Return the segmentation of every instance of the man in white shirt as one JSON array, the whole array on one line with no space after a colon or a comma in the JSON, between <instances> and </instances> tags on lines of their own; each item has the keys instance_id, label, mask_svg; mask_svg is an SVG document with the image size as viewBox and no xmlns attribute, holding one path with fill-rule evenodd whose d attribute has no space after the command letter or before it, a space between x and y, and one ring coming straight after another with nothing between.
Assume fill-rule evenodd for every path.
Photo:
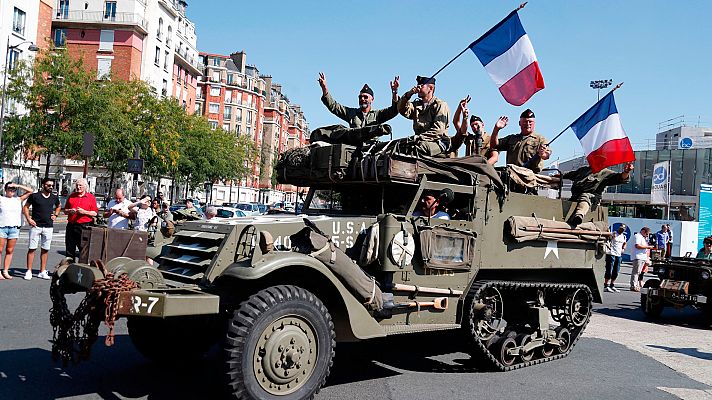
<instances>
[{"instance_id":1,"label":"man in white shirt","mask_svg":"<svg viewBox=\"0 0 712 400\"><path fill-rule=\"evenodd\" d=\"M117 188L115 191L115 197L107 205L106 210L103 217L108 218L108 227L115 229L128 229L128 219L130 210L129 208L132 203L127 199L125 197L123 189Z\"/></svg>"},{"instance_id":2,"label":"man in white shirt","mask_svg":"<svg viewBox=\"0 0 712 400\"><path fill-rule=\"evenodd\" d=\"M650 231L650 227L643 227L638 234L637 232L634 237L635 243L632 254L633 262L633 266L630 281L630 291L640 292L640 284L638 278L643 271L643 267L649 260L648 250L654 249L655 247L649 245L648 238Z\"/></svg>"},{"instance_id":3,"label":"man in white shirt","mask_svg":"<svg viewBox=\"0 0 712 400\"><path fill-rule=\"evenodd\" d=\"M613 234L610 240L611 248L610 253L607 257L606 268L604 278L604 291L609 292L619 292L614 283L618 275L621 263L622 254L626 247L627 238L625 234L626 226L622 224Z\"/></svg>"}]
</instances>

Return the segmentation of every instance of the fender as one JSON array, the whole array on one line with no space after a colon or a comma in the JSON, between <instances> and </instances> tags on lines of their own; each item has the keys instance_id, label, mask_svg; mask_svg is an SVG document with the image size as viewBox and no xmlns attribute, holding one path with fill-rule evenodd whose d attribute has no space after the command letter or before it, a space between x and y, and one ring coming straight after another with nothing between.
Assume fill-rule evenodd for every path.
<instances>
[{"instance_id":1,"label":"fender","mask_svg":"<svg viewBox=\"0 0 712 400\"><path fill-rule=\"evenodd\" d=\"M271 252L264 255L250 267L245 263L233 263L227 267L221 276L230 277L240 280L257 280L282 269L292 267L296 265L313 269L327 279L339 293L347 311L349 322L353 335L359 339L367 339L386 336L384 329L367 311L360 301L356 299L327 266L312 257L296 252Z\"/></svg>"}]
</instances>

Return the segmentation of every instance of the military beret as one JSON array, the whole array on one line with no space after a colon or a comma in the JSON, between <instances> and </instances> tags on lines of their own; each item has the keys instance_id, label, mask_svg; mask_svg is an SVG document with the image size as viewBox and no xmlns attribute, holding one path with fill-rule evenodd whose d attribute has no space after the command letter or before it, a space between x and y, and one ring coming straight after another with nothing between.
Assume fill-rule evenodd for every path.
<instances>
[{"instance_id":1,"label":"military beret","mask_svg":"<svg viewBox=\"0 0 712 400\"><path fill-rule=\"evenodd\" d=\"M470 118L470 123L477 121L484 123L483 122L483 121L479 116L473 115Z\"/></svg>"},{"instance_id":2,"label":"military beret","mask_svg":"<svg viewBox=\"0 0 712 400\"><path fill-rule=\"evenodd\" d=\"M374 94L371 88L366 84L365 83L363 87L360 92L361 93L365 93L370 94L373 98Z\"/></svg>"},{"instance_id":3,"label":"military beret","mask_svg":"<svg viewBox=\"0 0 712 400\"><path fill-rule=\"evenodd\" d=\"M527 109L521 113L520 118L535 118L535 114L534 113L531 109Z\"/></svg>"},{"instance_id":4,"label":"military beret","mask_svg":"<svg viewBox=\"0 0 712 400\"><path fill-rule=\"evenodd\" d=\"M417 76L416 79L417 84L421 85L428 84L435 84L435 78L428 77L424 76Z\"/></svg>"}]
</instances>

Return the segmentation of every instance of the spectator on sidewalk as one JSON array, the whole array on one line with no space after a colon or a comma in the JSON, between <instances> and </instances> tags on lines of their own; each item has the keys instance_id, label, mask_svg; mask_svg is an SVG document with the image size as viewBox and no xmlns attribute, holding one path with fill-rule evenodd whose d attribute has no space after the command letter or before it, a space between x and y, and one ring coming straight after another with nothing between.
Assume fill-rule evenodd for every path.
<instances>
[{"instance_id":1,"label":"spectator on sidewalk","mask_svg":"<svg viewBox=\"0 0 712 400\"><path fill-rule=\"evenodd\" d=\"M131 211L134 216L134 222L133 224L134 230L141 231L148 231L151 224L155 222L153 219L156 215L151 206L152 200L150 195L143 195L138 201L130 205Z\"/></svg>"},{"instance_id":2,"label":"spectator on sidewalk","mask_svg":"<svg viewBox=\"0 0 712 400\"><path fill-rule=\"evenodd\" d=\"M93 225L93 218L97 216L98 210L96 199L92 194L87 192L87 181L83 178L79 178L75 183L75 191L70 194L67 199L64 206L64 213L68 215L68 221L66 229L65 242L66 257L76 259L79 255L78 249L80 246L82 228Z\"/></svg>"},{"instance_id":3,"label":"spectator on sidewalk","mask_svg":"<svg viewBox=\"0 0 712 400\"><path fill-rule=\"evenodd\" d=\"M640 292L640 284L639 277L647 263L649 259L648 250L656 248L650 245L647 238L650 232L650 227L644 227L634 236L635 244L633 251L633 263L630 281L630 291Z\"/></svg>"},{"instance_id":4,"label":"spectator on sidewalk","mask_svg":"<svg viewBox=\"0 0 712 400\"><path fill-rule=\"evenodd\" d=\"M103 217L108 218L108 227L115 229L128 229L129 225L129 214L130 212L129 207L132 203L126 198L122 188L117 188L114 193L114 198L108 203Z\"/></svg>"},{"instance_id":5,"label":"spectator on sidewalk","mask_svg":"<svg viewBox=\"0 0 712 400\"><path fill-rule=\"evenodd\" d=\"M670 259L672 254L673 238L673 232L671 228L670 224L666 224L668 236L668 239L666 247L666 253L667 259Z\"/></svg>"},{"instance_id":6,"label":"spectator on sidewalk","mask_svg":"<svg viewBox=\"0 0 712 400\"><path fill-rule=\"evenodd\" d=\"M31 194L23 207L23 213L27 222L31 227L29 233L29 241L26 259L27 267L27 271L24 278L28 280L32 278L32 269L37 248L41 246L40 263L40 270L36 277L47 280L51 279L46 269L47 261L53 235L53 223L59 215L61 210L61 205L58 196L53 193L55 182L52 178L46 177L42 179L40 191Z\"/></svg>"},{"instance_id":7,"label":"spectator on sidewalk","mask_svg":"<svg viewBox=\"0 0 712 400\"><path fill-rule=\"evenodd\" d=\"M604 278L604 291L609 292L620 292L614 285L620 269L622 254L626 247L627 238L625 234L626 226L622 224L613 234L610 240L611 249L609 254L606 258L606 268Z\"/></svg>"},{"instance_id":8,"label":"spectator on sidewalk","mask_svg":"<svg viewBox=\"0 0 712 400\"><path fill-rule=\"evenodd\" d=\"M666 253L667 245L669 237L667 230L667 225L663 224L660 230L656 234L656 247L660 254L660 259L666 259Z\"/></svg>"},{"instance_id":9,"label":"spectator on sidewalk","mask_svg":"<svg viewBox=\"0 0 712 400\"><path fill-rule=\"evenodd\" d=\"M0 196L0 253L4 248L5 252L3 260L3 268L0 279L13 279L9 272L9 268L11 264L15 245L19 236L19 230L22 223L21 217L22 211L22 202L26 200L33 192L33 188L9 182L4 185L5 192L4 196ZM26 192L21 196L16 196L18 186ZM31 271L29 277L25 274L25 279L31 279Z\"/></svg>"},{"instance_id":10,"label":"spectator on sidewalk","mask_svg":"<svg viewBox=\"0 0 712 400\"><path fill-rule=\"evenodd\" d=\"M712 260L712 236L709 236L704 238L703 242L703 246L698 252L696 256L697 259L701 259Z\"/></svg>"}]
</instances>

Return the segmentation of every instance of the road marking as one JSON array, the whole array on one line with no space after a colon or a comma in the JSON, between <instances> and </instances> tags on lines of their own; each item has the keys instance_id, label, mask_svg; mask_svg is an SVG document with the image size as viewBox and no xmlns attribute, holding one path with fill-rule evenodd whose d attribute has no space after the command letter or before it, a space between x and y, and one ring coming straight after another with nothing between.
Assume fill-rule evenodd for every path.
<instances>
[{"instance_id":1,"label":"road marking","mask_svg":"<svg viewBox=\"0 0 712 400\"><path fill-rule=\"evenodd\" d=\"M712 389L708 390L703 390L684 388L679 388L657 387L657 389L667 392L680 398L680 399L691 400L712 400Z\"/></svg>"}]
</instances>

